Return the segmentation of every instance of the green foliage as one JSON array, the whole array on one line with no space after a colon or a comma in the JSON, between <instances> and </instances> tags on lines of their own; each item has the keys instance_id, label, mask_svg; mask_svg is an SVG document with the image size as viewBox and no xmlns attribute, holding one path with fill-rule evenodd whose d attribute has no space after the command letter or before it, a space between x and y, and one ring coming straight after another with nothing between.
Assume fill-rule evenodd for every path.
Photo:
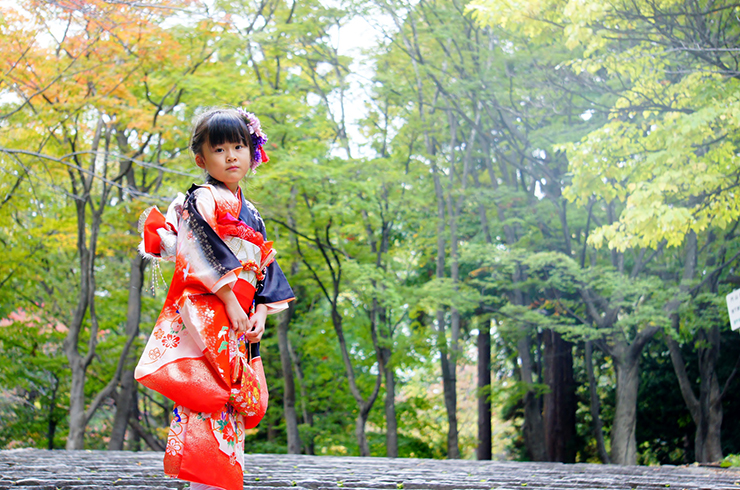
<instances>
[{"instance_id":1,"label":"green foliage","mask_svg":"<svg viewBox=\"0 0 740 490\"><path fill-rule=\"evenodd\" d=\"M0 330L0 382L2 401L0 412L4 427L0 434L0 447L7 449L20 447L55 448L64 446L65 413L68 402L68 374L61 348L61 342L64 337L63 326L40 316L42 312L36 313L19 309L10 316L14 321L4 320Z\"/></svg>"},{"instance_id":2,"label":"green foliage","mask_svg":"<svg viewBox=\"0 0 740 490\"><path fill-rule=\"evenodd\" d=\"M576 389L578 404L576 412L576 424L577 438L575 442L577 454L575 460L590 463L601 463L594 435L594 422L590 408L590 388L587 376L585 362L585 355L580 351L584 350L580 346L576 349L578 356L574 355L574 376L578 385ZM613 366L608 357L598 350L594 350L592 354L593 358L593 368L600 408L600 417L604 425L605 448L610 451L610 430L613 425L615 404L615 374Z\"/></svg>"},{"instance_id":3,"label":"green foliage","mask_svg":"<svg viewBox=\"0 0 740 490\"><path fill-rule=\"evenodd\" d=\"M637 407L637 416L639 420L652 421L661 421L661 424L639 423L636 435L640 452L639 462L646 465L651 464L684 464L692 460L693 448L687 448L686 442L693 438L695 428L685 404L682 399L669 354L660 343L650 345L641 362L641 378L639 399ZM662 403L654 403L657 398Z\"/></svg>"},{"instance_id":4,"label":"green foliage","mask_svg":"<svg viewBox=\"0 0 740 490\"><path fill-rule=\"evenodd\" d=\"M88 372L85 396L88 403L113 375L126 337L129 261L139 238L133 230L139 212L152 202L162 206L200 177L186 152L190 118L210 105L242 106L258 114L271 139L266 146L271 159L243 188L260 210L297 297L289 334L297 372L299 428L305 451L347 456L360 452L354 433L358 408L350 389L336 330L341 325L360 394L367 399L378 379L382 354L395 374L399 456L445 458L447 422L438 379L440 350L451 334L438 338L437 310L446 326L460 315L460 359L468 358L477 326L492 325L493 410L520 428L527 392L540 399L548 391L541 354L543 332L555 330L576 345L578 461L597 461L582 345L592 340L602 421L608 437L616 414L614 349L655 331L680 341L692 381L700 378L695 364L721 337L722 353L716 368L722 383L729 375L737 346L728 334L724 295L736 286L738 145L740 103L735 46L723 46L739 29L722 8L702 13L704 33L681 1L638 2L476 0L466 6L457 2L362 1L331 7L321 2L212 1L207 12L194 2L178 2L192 16L169 18L166 9L115 8L108 2L89 2L91 11L120 27L85 48L83 23L54 50L53 42L33 44L36 27L68 18L63 6L27 0L25 14L3 6L0 35L9 47L0 76L0 244L0 378L0 447L47 446L50 420L55 448L65 443L70 383L61 343L81 292L75 199L81 195L79 166L97 172L85 209L104 205L95 265L96 355ZM637 435L642 463L678 463L692 459L681 441L693 435L664 345L651 342L643 359ZM287 441L281 409L284 391L273 322L262 345L272 400L266 420L247 435L250 452L282 452ZM386 19L383 37L363 57L374 70L361 98L354 91L356 61L337 50L337 33L359 16ZM142 423L162 440L166 434L168 403L141 389ZM371 455L385 455L384 379L367 423ZM115 407L107 401L90 423L87 447L106 448ZM160 309L164 293L143 297L141 334L132 348L138 352ZM684 282L688 235L698 235L697 272ZM523 436L504 432L505 453L527 458ZM102 179L102 160L91 154L100 120L108 174ZM364 98L366 112L357 123L347 119L348 102ZM740 451L731 420L725 416L726 449ZM78 346L87 353L92 317L86 314ZM521 357L533 360L532 382L523 382ZM723 402L728 412L739 403L731 385ZM471 455L475 440L462 431L462 453ZM460 405L460 416L471 428L473 407ZM677 420L675 424L644 424L644 420ZM103 201L105 182L116 184ZM440 241L445 264L437 265ZM12 65L22 58L28 70Z\"/></svg>"},{"instance_id":5,"label":"green foliage","mask_svg":"<svg viewBox=\"0 0 740 490\"><path fill-rule=\"evenodd\" d=\"M736 467L740 466L740 455L734 454L729 454L731 455L727 455L721 462L720 465L723 467Z\"/></svg>"}]
</instances>

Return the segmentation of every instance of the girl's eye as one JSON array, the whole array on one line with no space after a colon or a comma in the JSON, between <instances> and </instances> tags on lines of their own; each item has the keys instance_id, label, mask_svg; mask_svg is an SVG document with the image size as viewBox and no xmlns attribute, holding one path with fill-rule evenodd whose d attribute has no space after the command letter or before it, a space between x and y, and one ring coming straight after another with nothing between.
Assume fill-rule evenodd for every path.
<instances>
[{"instance_id":1,"label":"girl's eye","mask_svg":"<svg viewBox=\"0 0 740 490\"><path fill-rule=\"evenodd\" d=\"M236 149L243 149L244 147L243 145L239 144L237 146L236 144Z\"/></svg>"}]
</instances>

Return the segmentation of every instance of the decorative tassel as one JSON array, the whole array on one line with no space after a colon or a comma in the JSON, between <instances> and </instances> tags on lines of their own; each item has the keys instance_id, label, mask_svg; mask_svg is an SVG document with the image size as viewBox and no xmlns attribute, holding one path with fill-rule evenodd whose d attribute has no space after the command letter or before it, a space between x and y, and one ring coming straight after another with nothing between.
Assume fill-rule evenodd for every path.
<instances>
[{"instance_id":1,"label":"decorative tassel","mask_svg":"<svg viewBox=\"0 0 740 490\"><path fill-rule=\"evenodd\" d=\"M152 266L150 276L150 284L149 288L153 297L156 296L156 289L160 287L165 291L169 288L163 276L159 262L161 261L155 258L155 259L150 261Z\"/></svg>"},{"instance_id":2,"label":"decorative tassel","mask_svg":"<svg viewBox=\"0 0 740 490\"><path fill-rule=\"evenodd\" d=\"M142 257L151 263L150 283L149 288L153 297L156 295L156 289L161 286L164 290L167 290L168 286L163 276L159 262L163 259L146 251L146 240L142 240L138 246L138 251ZM140 216L138 222L138 230L144 239L144 234L146 222L152 212L156 210L161 216L161 214L156 206L149 207Z\"/></svg>"}]
</instances>

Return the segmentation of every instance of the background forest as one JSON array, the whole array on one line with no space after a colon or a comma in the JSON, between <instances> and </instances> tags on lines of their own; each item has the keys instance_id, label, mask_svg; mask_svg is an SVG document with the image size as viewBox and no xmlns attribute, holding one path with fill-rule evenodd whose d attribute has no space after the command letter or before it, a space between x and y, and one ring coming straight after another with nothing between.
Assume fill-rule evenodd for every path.
<instances>
[{"instance_id":1,"label":"background forest","mask_svg":"<svg viewBox=\"0 0 740 490\"><path fill-rule=\"evenodd\" d=\"M171 403L133 382L133 369L164 299L166 285L136 253L138 215L151 204L165 209L172 198L202 178L186 148L192 117L211 105L240 106L260 115L271 160L245 182L246 195L259 207L297 298L288 311L270 319L262 349L271 396L267 417L247 437L247 451L418 457L607 462L626 464L711 462L740 451L740 335L730 330L725 295L739 287L740 231L740 3L721 0L478 0L230 1L20 0L0 4L0 449L26 447L164 450ZM166 283L173 271L163 266Z\"/></svg>"}]
</instances>

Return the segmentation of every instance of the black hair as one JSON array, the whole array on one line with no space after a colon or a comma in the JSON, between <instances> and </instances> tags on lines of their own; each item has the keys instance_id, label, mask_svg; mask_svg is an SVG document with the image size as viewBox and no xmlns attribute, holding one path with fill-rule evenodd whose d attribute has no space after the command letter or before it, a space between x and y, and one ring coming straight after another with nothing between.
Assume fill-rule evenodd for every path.
<instances>
[{"instance_id":1,"label":"black hair","mask_svg":"<svg viewBox=\"0 0 740 490\"><path fill-rule=\"evenodd\" d=\"M239 142L248 146L251 154L254 158L255 148L249 130L246 116L234 109L226 108L212 108L200 115L195 122L190 142L190 148L195 155L201 154L203 145L207 143L212 147L220 145L226 142L233 143Z\"/></svg>"}]
</instances>

